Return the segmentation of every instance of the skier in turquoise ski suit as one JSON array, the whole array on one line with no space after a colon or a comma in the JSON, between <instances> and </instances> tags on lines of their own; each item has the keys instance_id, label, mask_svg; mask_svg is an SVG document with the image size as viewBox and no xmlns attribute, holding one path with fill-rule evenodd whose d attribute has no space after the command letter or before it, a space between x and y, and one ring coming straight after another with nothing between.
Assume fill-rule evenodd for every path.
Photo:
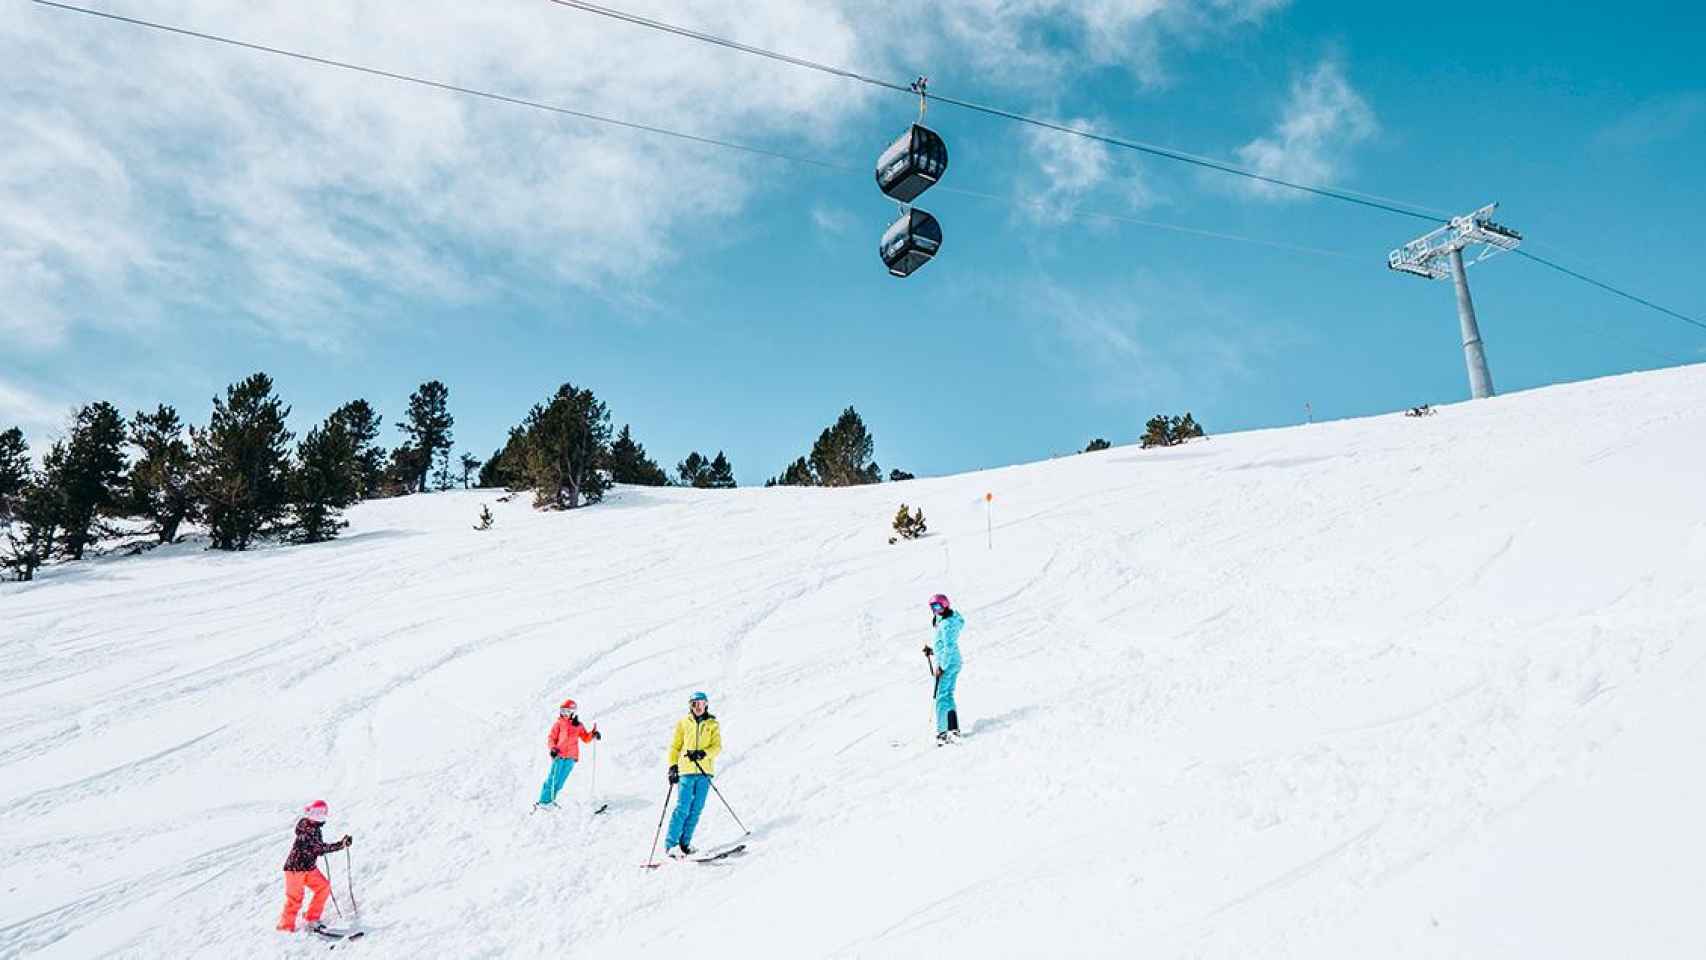
<instances>
[{"instance_id":1,"label":"skier in turquoise ski suit","mask_svg":"<svg viewBox=\"0 0 1706 960\"><path fill-rule=\"evenodd\" d=\"M965 623L960 614L953 610L946 595L937 594L930 602L935 632L933 644L924 648L925 654L935 656L936 688L935 701L939 742L945 742L960 737L955 696L955 688L962 661L957 639Z\"/></svg>"}]
</instances>

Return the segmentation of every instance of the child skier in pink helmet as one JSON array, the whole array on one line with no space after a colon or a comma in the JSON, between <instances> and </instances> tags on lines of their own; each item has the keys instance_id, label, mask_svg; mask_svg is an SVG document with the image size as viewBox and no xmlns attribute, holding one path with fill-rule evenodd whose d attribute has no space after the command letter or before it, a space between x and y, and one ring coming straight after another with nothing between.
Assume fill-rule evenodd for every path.
<instances>
[{"instance_id":1,"label":"child skier in pink helmet","mask_svg":"<svg viewBox=\"0 0 1706 960\"><path fill-rule=\"evenodd\" d=\"M305 918L311 929L321 927L321 918L330 890L328 880L317 867L317 861L323 854L350 847L353 838L347 834L334 844L323 843L321 831L329 812L325 800L316 800L306 806L295 828L295 840L285 863L286 895L284 907L277 926L279 931L292 932L296 931L296 920L303 898L304 885L313 893Z\"/></svg>"},{"instance_id":2,"label":"child skier in pink helmet","mask_svg":"<svg viewBox=\"0 0 1706 960\"><path fill-rule=\"evenodd\" d=\"M559 707L559 717L548 733L547 744L552 763L546 779L543 784L536 806L555 807L558 794L578 761L580 744L602 739L596 724L589 729L582 725L576 713L576 701L567 698Z\"/></svg>"}]
</instances>

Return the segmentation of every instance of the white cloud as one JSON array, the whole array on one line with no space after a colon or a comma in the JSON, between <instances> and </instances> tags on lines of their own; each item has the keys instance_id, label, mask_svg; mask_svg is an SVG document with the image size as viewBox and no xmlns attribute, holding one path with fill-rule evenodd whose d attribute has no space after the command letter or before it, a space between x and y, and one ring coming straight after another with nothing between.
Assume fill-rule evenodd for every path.
<instances>
[{"instance_id":1,"label":"white cloud","mask_svg":"<svg viewBox=\"0 0 1706 960\"><path fill-rule=\"evenodd\" d=\"M1021 209L1038 223L1060 224L1074 219L1074 208L1094 192L1110 186L1122 194L1125 205L1135 208L1145 206L1153 200L1151 193L1134 164L1118 164L1108 145L1087 138L1068 136L1052 130L1030 127L1025 131L1025 146L1028 157L1036 164L1038 177L1026 179L1028 191L1022 198ZM1062 121L1065 126L1090 132L1099 131L1099 124L1083 117Z\"/></svg>"},{"instance_id":2,"label":"white cloud","mask_svg":"<svg viewBox=\"0 0 1706 960\"><path fill-rule=\"evenodd\" d=\"M154 332L192 312L221 318L212 335L256 332L330 351L363 344L408 319L418 301L465 302L560 285L627 302L648 303L650 280L679 256L684 232L742 210L774 165L738 154L21 3L0 20L0 58L10 69L0 92L0 339L16 350L62 350L78 328ZM240 5L212 0L104 0L104 10L695 133L808 153L823 152L881 94L834 78L532 0L499 4L444 0L268 0ZM634 9L754 43L886 76L902 76L915 57L1003 68L950 87L1042 86L1076 72L1119 65L1146 82L1160 78L1160 37L1190 38L1258 18L1284 0L956 0L872 20L866 0L753 0L743 3L633 1ZM1038 151L1060 199L1071 200L1110 175L1101 148L1059 137Z\"/></svg>"},{"instance_id":3,"label":"white cloud","mask_svg":"<svg viewBox=\"0 0 1706 960\"><path fill-rule=\"evenodd\" d=\"M819 203L814 205L811 211L811 218L814 225L820 232L839 236L848 233L858 222L858 218L850 212L842 208Z\"/></svg>"},{"instance_id":4,"label":"white cloud","mask_svg":"<svg viewBox=\"0 0 1706 960\"><path fill-rule=\"evenodd\" d=\"M0 431L14 426L21 427L31 444L32 452L38 458L47 445L47 434L63 425L71 408L70 404L54 402L37 392L0 377Z\"/></svg>"},{"instance_id":5,"label":"white cloud","mask_svg":"<svg viewBox=\"0 0 1706 960\"><path fill-rule=\"evenodd\" d=\"M1109 284L1069 288L1048 281L1015 287L1011 297L1027 306L1034 320L1037 348L1044 359L1079 372L1085 386L1103 401L1155 405L1146 413L1177 404L1200 404L1250 380L1280 346L1295 341L1300 334L1287 323L1264 316L1262 309L1177 272L1162 278L1141 271Z\"/></svg>"},{"instance_id":6,"label":"white cloud","mask_svg":"<svg viewBox=\"0 0 1706 960\"><path fill-rule=\"evenodd\" d=\"M1692 90L1649 99L1635 106L1596 134L1592 142L1600 149L1624 150L1640 149L1675 140L1706 121L1706 90Z\"/></svg>"},{"instance_id":7,"label":"white cloud","mask_svg":"<svg viewBox=\"0 0 1706 960\"><path fill-rule=\"evenodd\" d=\"M237 321L322 348L336 348L406 298L464 300L488 294L495 275L470 264L500 262L522 272L619 298L678 254L672 239L686 223L726 215L744 202L749 159L736 154L26 4L0 20L0 55L11 69L0 95L0 256L9 268L0 282L0 334L21 346L47 349L63 342L72 323L145 324L173 301L211 298ZM784 134L802 151L828 135L870 95L862 89L721 49L538 3L473 4L450 0L350 4L332 0L247 4L180 0L104 5L120 13L712 136L751 141ZM809 36L811 54L831 60L869 61L839 9L772 2L668 11L670 16L763 43L790 46Z\"/></svg>"},{"instance_id":8,"label":"white cloud","mask_svg":"<svg viewBox=\"0 0 1706 960\"><path fill-rule=\"evenodd\" d=\"M1082 68L1117 66L1127 70L1143 85L1156 85L1167 80L1165 55L1170 45L1195 43L1230 28L1250 23L1287 4L1290 0L960 0L936 5L946 37L993 80L1015 86L1044 86Z\"/></svg>"},{"instance_id":9,"label":"white cloud","mask_svg":"<svg viewBox=\"0 0 1706 960\"><path fill-rule=\"evenodd\" d=\"M1373 109L1350 85L1338 60L1328 57L1306 75L1295 77L1280 121L1269 136L1258 138L1239 148L1238 156L1244 165L1263 175L1309 184L1327 183L1342 173L1349 148L1372 137L1379 130ZM1247 189L1254 195L1272 199L1294 199L1302 194L1256 181L1247 181Z\"/></svg>"}]
</instances>

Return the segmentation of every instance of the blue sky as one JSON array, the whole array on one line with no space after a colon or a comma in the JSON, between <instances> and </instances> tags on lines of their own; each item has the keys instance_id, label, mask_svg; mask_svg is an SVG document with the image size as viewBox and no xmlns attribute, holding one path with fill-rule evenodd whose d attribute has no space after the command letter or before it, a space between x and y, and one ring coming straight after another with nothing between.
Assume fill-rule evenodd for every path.
<instances>
[{"instance_id":1,"label":"blue sky","mask_svg":"<svg viewBox=\"0 0 1706 960\"><path fill-rule=\"evenodd\" d=\"M863 171L916 113L909 99L531 0L498 3L228 4L95 2L92 6L859 167L857 175L828 172L346 74L17 3L0 28L0 53L24 72L0 97L0 425L22 423L39 448L75 404L106 398L128 410L169 401L200 423L216 390L258 368L272 373L302 430L346 399L367 397L393 422L415 384L436 377L450 386L458 447L486 456L528 407L565 380L592 387L666 468L692 449L727 451L744 485L776 473L849 403L867 418L881 465L934 475L1072 452L1096 436L1129 443L1151 413L1192 411L1211 433L1345 416L1467 397L1450 287L1388 273L1384 255L1427 225L1375 210L1258 190L1232 178L936 105L928 117L951 147L946 185L1003 196L1002 203L937 190L919 200L945 227L943 255L906 282L886 276L874 245L895 210ZM1498 4L1445 17L1365 3L963 0L898 19L873 2L635 3L635 10L898 80L927 72L936 90L1271 171L1462 213L1492 199L1536 251L1696 317L1706 313L1695 247L1706 212L1706 92L1694 39L1706 31L1699 4ZM1511 256L1471 272L1492 372L1500 391L1706 359L1706 333ZM1081 216L1084 209L1279 242L1321 253L1186 235Z\"/></svg>"}]
</instances>

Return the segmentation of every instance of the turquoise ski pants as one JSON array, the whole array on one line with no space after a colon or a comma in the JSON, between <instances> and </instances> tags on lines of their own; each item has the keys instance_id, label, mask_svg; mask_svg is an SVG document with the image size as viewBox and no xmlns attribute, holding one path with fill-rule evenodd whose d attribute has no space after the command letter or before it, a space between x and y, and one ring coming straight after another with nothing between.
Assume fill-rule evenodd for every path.
<instances>
[{"instance_id":1,"label":"turquoise ski pants","mask_svg":"<svg viewBox=\"0 0 1706 960\"><path fill-rule=\"evenodd\" d=\"M710 791L711 776L697 774L680 775L678 802L670 822L665 848L666 852L679 844L690 845L697 824Z\"/></svg>"},{"instance_id":2,"label":"turquoise ski pants","mask_svg":"<svg viewBox=\"0 0 1706 960\"><path fill-rule=\"evenodd\" d=\"M957 711L954 693L959 671L958 667L942 672L937 684L935 701L938 732L945 732L949 729L948 716L951 711Z\"/></svg>"},{"instance_id":3,"label":"turquoise ski pants","mask_svg":"<svg viewBox=\"0 0 1706 960\"><path fill-rule=\"evenodd\" d=\"M563 758L554 758L549 772L542 787L539 800L539 804L551 804L555 802L558 795L576 763L575 759Z\"/></svg>"}]
</instances>

